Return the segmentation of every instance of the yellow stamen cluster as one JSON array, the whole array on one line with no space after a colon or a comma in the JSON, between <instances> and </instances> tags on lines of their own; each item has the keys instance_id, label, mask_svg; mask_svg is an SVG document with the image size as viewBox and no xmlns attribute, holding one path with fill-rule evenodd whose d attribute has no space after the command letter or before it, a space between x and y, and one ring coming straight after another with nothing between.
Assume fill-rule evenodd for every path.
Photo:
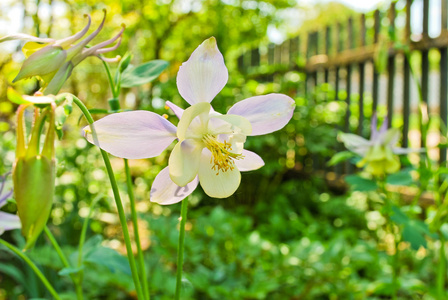
<instances>
[{"instance_id":1,"label":"yellow stamen cluster","mask_svg":"<svg viewBox=\"0 0 448 300\"><path fill-rule=\"evenodd\" d=\"M212 153L211 162L215 165L213 165L212 169L217 171L216 175L218 175L220 171L225 172L229 170L234 170L234 159L242 159L243 155L230 152L232 149L231 144L226 141L222 142L218 141L215 136L208 134L203 137L203 140L206 146Z\"/></svg>"}]
</instances>

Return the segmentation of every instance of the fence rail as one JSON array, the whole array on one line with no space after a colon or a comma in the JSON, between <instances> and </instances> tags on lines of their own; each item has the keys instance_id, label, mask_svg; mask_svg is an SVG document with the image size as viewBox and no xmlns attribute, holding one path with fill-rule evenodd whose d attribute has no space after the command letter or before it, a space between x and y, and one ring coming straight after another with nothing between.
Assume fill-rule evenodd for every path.
<instances>
[{"instance_id":1,"label":"fence rail","mask_svg":"<svg viewBox=\"0 0 448 300\"><path fill-rule=\"evenodd\" d=\"M403 132L402 147L409 146L409 124L411 112L416 107L411 107L412 71L407 53L411 55L418 53L421 58L417 72L419 76L417 80L421 88L422 101L437 107L437 113L441 120L442 140L446 134L448 90L448 0L442 0L438 3L428 0L406 0L405 6L397 11L397 2L393 2L385 13L379 10L349 18L346 22L339 23L290 39L279 45L269 44L267 49L259 48L253 49L240 56L238 62L241 71L255 77L282 73L292 70L303 71L306 75L305 92L322 83L331 83L336 91L336 98L344 83L347 95L345 99L347 107L343 131L350 132L350 104L354 84L358 85L359 117L356 133L362 134L366 107L364 101L367 83L371 87L372 111L377 111L381 88L385 89L389 127L395 114L403 119ZM439 65L437 71L439 83L438 99L429 99L430 67L429 54L434 48L440 55ZM436 37L429 37L430 5L439 5L438 16L432 15L431 18L440 18L441 33ZM416 33L411 31L411 22L415 22L412 13L419 9L423 15L421 27L422 31L416 40ZM385 70L381 72L375 63L383 52L387 62ZM439 163L445 163L447 158L446 149L441 147L439 155ZM397 91L397 74L401 74L402 91ZM405 19L404 26L396 26L397 15ZM380 76L387 76L386 86L381 87ZM371 65L369 75L366 69L367 64ZM385 22L388 34L383 34ZM401 99L396 98L397 93L401 93ZM403 63L397 65L397 58ZM399 103L399 110L393 108ZM305 63L297 64L301 59ZM264 70L267 65L268 74ZM352 76L356 71L357 77Z\"/></svg>"}]
</instances>

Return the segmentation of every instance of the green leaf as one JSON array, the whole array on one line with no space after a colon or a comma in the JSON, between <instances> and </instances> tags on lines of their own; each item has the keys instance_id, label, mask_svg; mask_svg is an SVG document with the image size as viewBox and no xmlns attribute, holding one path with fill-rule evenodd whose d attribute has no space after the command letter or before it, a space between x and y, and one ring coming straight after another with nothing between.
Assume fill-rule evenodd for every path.
<instances>
[{"instance_id":1,"label":"green leaf","mask_svg":"<svg viewBox=\"0 0 448 300\"><path fill-rule=\"evenodd\" d=\"M93 249L88 253L84 259L85 262L98 265L104 266L108 268L112 272L121 272L126 274L131 275L130 267L127 259L114 250L112 249L100 246Z\"/></svg>"},{"instance_id":2,"label":"green leaf","mask_svg":"<svg viewBox=\"0 0 448 300\"><path fill-rule=\"evenodd\" d=\"M422 246L426 248L427 244L426 240L423 234L420 230L422 229L412 221L405 225L403 229L402 234L403 239L411 244L411 248L415 250L417 250Z\"/></svg>"},{"instance_id":3,"label":"green leaf","mask_svg":"<svg viewBox=\"0 0 448 300\"><path fill-rule=\"evenodd\" d=\"M357 175L350 175L345 177L345 181L349 184L352 190L359 191L365 191L363 192L377 190L378 187L375 181L370 179L364 178Z\"/></svg>"},{"instance_id":4,"label":"green leaf","mask_svg":"<svg viewBox=\"0 0 448 300\"><path fill-rule=\"evenodd\" d=\"M349 151L341 151L343 152L336 153L330 160L327 164L328 166L332 166L344 161L345 161L355 156L355 154Z\"/></svg>"},{"instance_id":5,"label":"green leaf","mask_svg":"<svg viewBox=\"0 0 448 300\"><path fill-rule=\"evenodd\" d=\"M72 268L64 268L58 272L58 275L63 276L77 273L85 268L83 267L85 266L80 266L82 267Z\"/></svg>"},{"instance_id":6,"label":"green leaf","mask_svg":"<svg viewBox=\"0 0 448 300\"><path fill-rule=\"evenodd\" d=\"M143 64L136 67L129 67L123 72L121 80L121 87L128 88L137 86L148 83L152 81L158 77L168 66L168 62L161 60L154 60Z\"/></svg>"},{"instance_id":7,"label":"green leaf","mask_svg":"<svg viewBox=\"0 0 448 300\"><path fill-rule=\"evenodd\" d=\"M405 224L409 222L409 218L408 217L399 207L395 206L393 206L392 209L393 213L391 216L391 220L395 222L396 224L401 225Z\"/></svg>"},{"instance_id":8,"label":"green leaf","mask_svg":"<svg viewBox=\"0 0 448 300\"><path fill-rule=\"evenodd\" d=\"M399 172L388 176L387 176L386 180L387 184L404 186L408 186L412 184L414 182L409 170L403 170Z\"/></svg>"}]
</instances>

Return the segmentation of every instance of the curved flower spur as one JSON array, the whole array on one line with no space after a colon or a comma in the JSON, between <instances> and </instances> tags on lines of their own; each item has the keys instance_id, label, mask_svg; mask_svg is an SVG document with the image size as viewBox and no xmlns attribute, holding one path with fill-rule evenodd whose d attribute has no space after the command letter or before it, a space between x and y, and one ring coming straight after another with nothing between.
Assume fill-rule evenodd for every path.
<instances>
[{"instance_id":1,"label":"curved flower spur","mask_svg":"<svg viewBox=\"0 0 448 300\"><path fill-rule=\"evenodd\" d=\"M217 198L229 197L238 189L241 177L240 172L258 169L264 165L262 158L255 153L244 149L245 137L267 134L283 128L291 119L295 106L295 101L286 95L274 94L252 97L237 103L224 115L213 110L210 103L226 84L228 79L228 72L222 55L217 46L215 38L211 37L203 42L181 66L177 76L177 84L180 95L191 105L185 111L168 101L167 104L180 119L177 128L163 117L148 111L137 111L112 114L92 123L96 136L94 141L90 127L84 128L85 135L89 142L94 143L104 150L118 157L133 159L154 157L164 151L175 139L179 139L169 158L168 166L157 175L151 189L151 201L161 204L172 204L180 201L193 192L199 182L207 195Z\"/></svg>"},{"instance_id":2,"label":"curved flower spur","mask_svg":"<svg viewBox=\"0 0 448 300\"><path fill-rule=\"evenodd\" d=\"M75 44L79 40L86 34L90 27L91 23L91 18L88 14L84 16L88 18L88 24L80 31L72 36L58 40L47 38L40 38L25 34L16 34L6 36L0 39L0 43L11 40L24 40L28 42L21 48L27 58L13 82L34 76L38 76L43 82L43 92L45 95L58 93L65 81L69 78L74 67L89 56L96 56L105 61L115 61L119 59L119 56L113 59L108 59L101 56L102 54L115 50L119 47L124 29L124 24L120 31L115 37L91 47L87 48L88 43L95 38L102 29L105 22L106 12L104 9L104 16L102 21L98 28L84 39ZM118 40L118 41L113 47L104 48L113 43Z\"/></svg>"}]
</instances>

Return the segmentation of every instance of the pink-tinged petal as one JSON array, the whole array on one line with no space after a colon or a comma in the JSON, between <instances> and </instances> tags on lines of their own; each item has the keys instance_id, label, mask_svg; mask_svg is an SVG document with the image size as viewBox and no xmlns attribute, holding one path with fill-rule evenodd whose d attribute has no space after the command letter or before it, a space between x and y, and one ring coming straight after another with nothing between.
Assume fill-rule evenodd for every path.
<instances>
[{"instance_id":1,"label":"pink-tinged petal","mask_svg":"<svg viewBox=\"0 0 448 300\"><path fill-rule=\"evenodd\" d=\"M197 186L199 181L198 177L183 187L176 185L171 179L169 173L169 167L166 167L157 175L152 185L150 195L150 201L155 202L162 205L167 205L176 203L181 201L189 195L195 190Z\"/></svg>"},{"instance_id":2,"label":"pink-tinged petal","mask_svg":"<svg viewBox=\"0 0 448 300\"><path fill-rule=\"evenodd\" d=\"M347 149L361 156L365 156L371 145L371 142L358 135L347 133L339 133L338 137L344 144Z\"/></svg>"},{"instance_id":3,"label":"pink-tinged petal","mask_svg":"<svg viewBox=\"0 0 448 300\"><path fill-rule=\"evenodd\" d=\"M89 142L96 145L115 156L130 159L137 159L153 157L157 156L165 150L172 142L176 137L176 127L164 118L152 112L146 111L134 111L130 112L123 112L109 115L97 121L93 124L97 137L95 141L89 126L84 127L85 137Z\"/></svg>"},{"instance_id":4,"label":"pink-tinged petal","mask_svg":"<svg viewBox=\"0 0 448 300\"><path fill-rule=\"evenodd\" d=\"M215 135L220 134L228 134L233 133L236 131L245 135L250 135L252 132L252 127L251 122L244 117L237 115L232 115L226 114L228 115L220 115L210 116L208 127L210 133Z\"/></svg>"},{"instance_id":5,"label":"pink-tinged petal","mask_svg":"<svg viewBox=\"0 0 448 300\"><path fill-rule=\"evenodd\" d=\"M21 228L21 223L19 217L16 215L3 212L0 212L0 233L1 235L4 231L11 230Z\"/></svg>"},{"instance_id":6,"label":"pink-tinged petal","mask_svg":"<svg viewBox=\"0 0 448 300\"><path fill-rule=\"evenodd\" d=\"M180 108L180 107L169 101L166 101L166 106L171 109L178 118L181 119L182 115L183 115L184 109Z\"/></svg>"},{"instance_id":7,"label":"pink-tinged petal","mask_svg":"<svg viewBox=\"0 0 448 300\"><path fill-rule=\"evenodd\" d=\"M203 42L192 54L188 60L182 64L177 75L177 86L180 94L191 105L201 102L211 102L215 96L219 93L228 81L228 71L224 63L224 59L217 46L215 38L211 37Z\"/></svg>"},{"instance_id":8,"label":"pink-tinged petal","mask_svg":"<svg viewBox=\"0 0 448 300\"><path fill-rule=\"evenodd\" d=\"M260 156L253 152L248 150L243 150L242 152L243 158L241 159L235 160L235 164L239 170L240 171L249 171L256 170L264 166L264 162L262 158Z\"/></svg>"},{"instance_id":9,"label":"pink-tinged petal","mask_svg":"<svg viewBox=\"0 0 448 300\"><path fill-rule=\"evenodd\" d=\"M244 117L249 120L252 125L252 136L267 134L278 130L284 127L292 117L295 107L295 103L293 99L283 94L267 94L269 95L257 96L246 99L237 103L231 107L227 114L239 115Z\"/></svg>"},{"instance_id":10,"label":"pink-tinged petal","mask_svg":"<svg viewBox=\"0 0 448 300\"><path fill-rule=\"evenodd\" d=\"M178 143L174 148L169 158L169 164L170 174L171 180L179 186L184 186L191 182L196 177L198 173L201 155L202 150L204 146L201 142L198 142L192 139L188 139Z\"/></svg>"},{"instance_id":11,"label":"pink-tinged petal","mask_svg":"<svg viewBox=\"0 0 448 300\"><path fill-rule=\"evenodd\" d=\"M238 188L240 184L241 178L241 174L237 167L232 170L228 170L224 172L220 171L219 174L213 167L214 165L211 159L211 152L206 149L204 149L201 157L201 161L199 171L199 181L204 191L208 196L216 198L225 198L231 196Z\"/></svg>"}]
</instances>

